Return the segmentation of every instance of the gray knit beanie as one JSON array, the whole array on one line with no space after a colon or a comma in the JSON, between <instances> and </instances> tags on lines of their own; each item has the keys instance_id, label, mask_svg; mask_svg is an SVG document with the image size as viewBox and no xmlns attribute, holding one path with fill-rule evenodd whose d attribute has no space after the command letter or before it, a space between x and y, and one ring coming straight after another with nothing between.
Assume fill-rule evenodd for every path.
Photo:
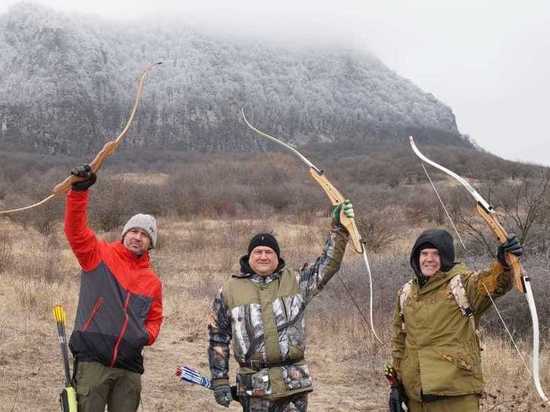
<instances>
[{"instance_id":1,"label":"gray knit beanie","mask_svg":"<svg viewBox=\"0 0 550 412\"><path fill-rule=\"evenodd\" d=\"M128 231L134 228L139 228L144 230L148 235L151 241L151 249L155 247L157 242L157 226L156 219L152 215L144 214L137 214L132 216L125 225L122 232L122 239Z\"/></svg>"}]
</instances>

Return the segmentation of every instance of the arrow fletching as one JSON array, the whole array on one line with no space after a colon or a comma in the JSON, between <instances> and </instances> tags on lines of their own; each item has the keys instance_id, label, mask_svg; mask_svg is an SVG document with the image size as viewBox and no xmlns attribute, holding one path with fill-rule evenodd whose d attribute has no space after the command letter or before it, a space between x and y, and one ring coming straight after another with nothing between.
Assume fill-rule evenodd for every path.
<instances>
[{"instance_id":1,"label":"arrow fletching","mask_svg":"<svg viewBox=\"0 0 550 412\"><path fill-rule=\"evenodd\" d=\"M181 366L176 369L176 375L183 381L190 383L199 385L212 390L211 380L207 377L203 375L198 371L194 369L187 366Z\"/></svg>"},{"instance_id":2,"label":"arrow fletching","mask_svg":"<svg viewBox=\"0 0 550 412\"><path fill-rule=\"evenodd\" d=\"M69 357L67 345L66 333L65 329L66 313L61 305L56 305L53 310L54 317L56 321L57 329L61 352L63 357L63 363L65 375L65 382L67 386L71 386L71 373L69 363Z\"/></svg>"},{"instance_id":3,"label":"arrow fletching","mask_svg":"<svg viewBox=\"0 0 550 412\"><path fill-rule=\"evenodd\" d=\"M56 305L53 310L54 317L56 321L56 322L60 323L65 324L66 320L66 314L62 306L60 305Z\"/></svg>"}]
</instances>

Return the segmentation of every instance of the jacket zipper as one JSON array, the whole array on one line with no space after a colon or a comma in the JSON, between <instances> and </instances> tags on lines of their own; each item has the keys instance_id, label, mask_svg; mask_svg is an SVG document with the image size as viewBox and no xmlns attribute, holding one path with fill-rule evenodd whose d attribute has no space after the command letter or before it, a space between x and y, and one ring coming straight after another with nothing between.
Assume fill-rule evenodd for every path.
<instances>
[{"instance_id":1,"label":"jacket zipper","mask_svg":"<svg viewBox=\"0 0 550 412\"><path fill-rule=\"evenodd\" d=\"M283 298L279 298L281 299L281 302L285 316L285 318L286 322L290 321L289 316L285 302Z\"/></svg>"},{"instance_id":2,"label":"jacket zipper","mask_svg":"<svg viewBox=\"0 0 550 412\"><path fill-rule=\"evenodd\" d=\"M111 362L110 367L114 367L117 359L119 347L121 341L123 337L126 332L128 324L128 315L127 310L129 303L130 296L130 292L128 292L125 300L123 308L124 312L124 321L121 328L118 338L113 349L112 358Z\"/></svg>"},{"instance_id":3,"label":"jacket zipper","mask_svg":"<svg viewBox=\"0 0 550 412\"><path fill-rule=\"evenodd\" d=\"M87 330L90 326L94 318L101 307L104 301L103 297L100 296L96 301L93 307L90 315L83 325L81 329L83 332Z\"/></svg>"}]
</instances>

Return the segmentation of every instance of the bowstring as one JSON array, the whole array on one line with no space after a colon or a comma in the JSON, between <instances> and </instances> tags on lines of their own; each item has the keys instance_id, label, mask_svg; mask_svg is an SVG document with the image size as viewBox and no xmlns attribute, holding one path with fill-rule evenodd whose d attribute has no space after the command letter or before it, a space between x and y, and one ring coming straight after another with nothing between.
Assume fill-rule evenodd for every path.
<instances>
[{"instance_id":1,"label":"bowstring","mask_svg":"<svg viewBox=\"0 0 550 412\"><path fill-rule=\"evenodd\" d=\"M366 317L360 308L360 307L354 297L349 287L344 281L340 275L335 276L339 279L348 296L349 296L351 300L353 305L354 305L358 312L362 321L361 323L366 331L369 331L369 323Z\"/></svg>"},{"instance_id":2,"label":"bowstring","mask_svg":"<svg viewBox=\"0 0 550 412\"><path fill-rule=\"evenodd\" d=\"M440 195L423 162L420 163L434 191L440 203L456 234L459 240L459 241L466 253L470 253L463 240L453 220Z\"/></svg>"},{"instance_id":3,"label":"bowstring","mask_svg":"<svg viewBox=\"0 0 550 412\"><path fill-rule=\"evenodd\" d=\"M373 278L372 273L367 255L366 248L366 241L363 241L363 250L362 255L369 277L369 306L370 328L375 338L380 344L384 346L384 344L377 334L374 327L373 307L374 303L373 302L374 298L373 289Z\"/></svg>"},{"instance_id":4,"label":"bowstring","mask_svg":"<svg viewBox=\"0 0 550 412\"><path fill-rule=\"evenodd\" d=\"M533 379L533 374L518 346L502 315L484 282L480 278L480 282L484 288L504 328L528 373ZM421 165L446 215L450 222L452 227L456 234L462 247L467 254L471 254L470 250L466 246L453 220L440 195L423 162L421 161ZM475 263L472 261L475 270L477 271Z\"/></svg>"},{"instance_id":5,"label":"bowstring","mask_svg":"<svg viewBox=\"0 0 550 412\"><path fill-rule=\"evenodd\" d=\"M382 345L384 345L383 341L378 336L374 328L373 315L373 280L369 262L366 253L366 245L364 242L363 247L363 257L369 276L369 294L370 298L369 311L370 323L367 319L353 295L348 285L343 280L342 276L336 275L340 281L347 295L349 296L353 306L355 307L359 314L362 322L361 322L366 331L370 330L377 341ZM274 152L269 151L265 145L259 144L259 140L255 139L257 146L262 152L266 154L272 164L273 164ZM286 179L282 179L282 183L283 189L287 187ZM259 132L258 129L253 128L254 131ZM299 157L303 157L299 151ZM278 153L288 154L281 151ZM263 136L267 133L261 132ZM244 122L248 124L248 120Z\"/></svg>"}]
</instances>

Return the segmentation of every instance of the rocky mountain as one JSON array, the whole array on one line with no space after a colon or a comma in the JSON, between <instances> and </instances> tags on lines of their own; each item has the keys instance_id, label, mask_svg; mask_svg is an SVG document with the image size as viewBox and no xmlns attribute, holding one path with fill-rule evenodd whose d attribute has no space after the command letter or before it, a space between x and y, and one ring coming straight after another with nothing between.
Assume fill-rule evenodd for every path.
<instances>
[{"instance_id":1,"label":"rocky mountain","mask_svg":"<svg viewBox=\"0 0 550 412\"><path fill-rule=\"evenodd\" d=\"M135 96L137 79L146 64L161 60L164 64L155 68L147 79L141 106L129 136L130 145L199 151L233 151L250 150L265 143L255 140L240 118L240 108L245 105L249 117L258 127L298 144L308 143L371 140L400 141L413 132L421 142L473 147L471 143L459 133L452 110L434 97L392 71L377 58L363 51L315 47L284 47L257 41L202 32L178 22L143 21L123 24L94 17L64 14L45 7L21 2L0 17L0 147L21 149L53 154L83 154L99 148L108 136L118 135L124 124Z\"/></svg>"}]
</instances>

